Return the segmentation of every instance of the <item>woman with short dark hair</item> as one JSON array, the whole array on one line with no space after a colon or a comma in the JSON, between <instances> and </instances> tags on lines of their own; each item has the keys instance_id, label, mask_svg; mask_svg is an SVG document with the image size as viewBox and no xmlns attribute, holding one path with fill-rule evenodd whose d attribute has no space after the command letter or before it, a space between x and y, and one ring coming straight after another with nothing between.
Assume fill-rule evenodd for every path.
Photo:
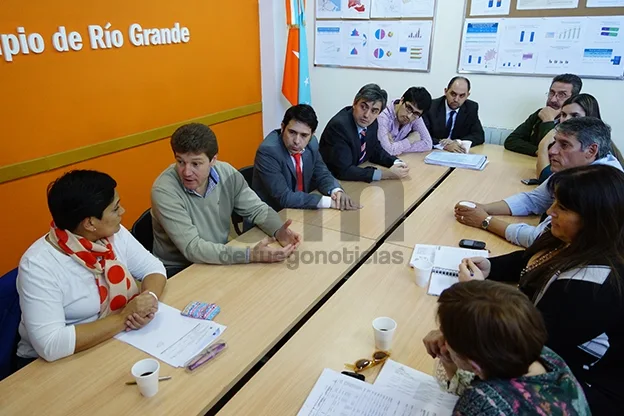
<instances>
[{"instance_id":1,"label":"woman with short dark hair","mask_svg":"<svg viewBox=\"0 0 624 416\"><path fill-rule=\"evenodd\" d=\"M124 211L115 188L117 184L109 175L97 171L77 170L65 174L48 186L48 206L53 219L50 230L45 236L37 240L25 253L20 261L17 282L22 318L19 328L21 338L17 353L21 366L38 357L53 361L92 347L125 330L139 329L151 321L158 308L158 301L166 282L165 267L141 245L120 223ZM143 281L140 289L134 279Z\"/></svg>"},{"instance_id":2,"label":"woman with short dark hair","mask_svg":"<svg viewBox=\"0 0 624 416\"><path fill-rule=\"evenodd\" d=\"M531 414L558 415L590 415L589 408L582 389L563 360L551 350L544 346L547 336L546 328L540 314L527 297L515 288L504 284L490 281L473 281L456 284L442 292L438 300L437 316L443 341L437 345L437 333L432 333L425 340L428 352L440 358L436 371L436 375L443 388L461 396L454 409L454 415L527 415Z\"/></svg>"},{"instance_id":3,"label":"woman with short dark hair","mask_svg":"<svg viewBox=\"0 0 624 416\"><path fill-rule=\"evenodd\" d=\"M460 281L485 278L516 284L534 303L544 318L548 332L547 345L564 359L582 385L594 415L624 414L624 279L624 172L606 165L591 165L563 170L553 175L548 182L548 186L555 199L547 213L552 217L551 229L542 234L528 249L489 259L481 258L464 259L460 267Z\"/></svg>"}]
</instances>

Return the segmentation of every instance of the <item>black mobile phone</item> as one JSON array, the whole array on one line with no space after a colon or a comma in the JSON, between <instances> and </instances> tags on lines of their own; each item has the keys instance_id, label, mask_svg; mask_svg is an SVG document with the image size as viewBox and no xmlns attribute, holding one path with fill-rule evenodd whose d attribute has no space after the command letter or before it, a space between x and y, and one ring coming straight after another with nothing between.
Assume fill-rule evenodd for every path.
<instances>
[{"instance_id":1,"label":"black mobile phone","mask_svg":"<svg viewBox=\"0 0 624 416\"><path fill-rule=\"evenodd\" d=\"M348 371L343 371L340 373L357 379L363 381L365 381L365 376L362 374L357 373Z\"/></svg>"},{"instance_id":2,"label":"black mobile phone","mask_svg":"<svg viewBox=\"0 0 624 416\"><path fill-rule=\"evenodd\" d=\"M463 248L474 249L480 250L485 249L486 245L486 243L482 241L473 240L467 239L463 239L459 241L459 246Z\"/></svg>"},{"instance_id":3,"label":"black mobile phone","mask_svg":"<svg viewBox=\"0 0 624 416\"><path fill-rule=\"evenodd\" d=\"M526 185L537 185L539 184L539 180L534 178L530 179L522 179L521 182Z\"/></svg>"}]
</instances>

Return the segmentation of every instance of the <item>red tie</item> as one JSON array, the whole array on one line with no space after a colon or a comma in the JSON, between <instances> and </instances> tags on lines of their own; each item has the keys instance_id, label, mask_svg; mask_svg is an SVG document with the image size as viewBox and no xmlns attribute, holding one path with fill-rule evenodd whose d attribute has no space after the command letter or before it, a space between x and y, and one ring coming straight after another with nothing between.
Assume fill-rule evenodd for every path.
<instances>
[{"instance_id":1,"label":"red tie","mask_svg":"<svg viewBox=\"0 0 624 416\"><path fill-rule=\"evenodd\" d=\"M297 191L299 191L303 192L304 190L303 177L301 163L301 153L297 153L292 155L294 157L296 164L297 189Z\"/></svg>"}]
</instances>

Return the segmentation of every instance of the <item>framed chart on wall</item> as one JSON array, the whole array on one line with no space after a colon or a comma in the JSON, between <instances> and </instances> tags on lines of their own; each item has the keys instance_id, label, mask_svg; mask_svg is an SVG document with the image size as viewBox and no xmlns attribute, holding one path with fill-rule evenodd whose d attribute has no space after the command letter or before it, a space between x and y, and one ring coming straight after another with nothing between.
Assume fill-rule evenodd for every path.
<instances>
[{"instance_id":1,"label":"framed chart on wall","mask_svg":"<svg viewBox=\"0 0 624 416\"><path fill-rule=\"evenodd\" d=\"M436 0L316 0L315 11L315 66L327 66L353 68L399 70L429 72L430 66Z\"/></svg>"},{"instance_id":2,"label":"framed chart on wall","mask_svg":"<svg viewBox=\"0 0 624 416\"><path fill-rule=\"evenodd\" d=\"M566 72L574 73L586 78L624 79L624 1L618 0L467 0L458 63L458 73L471 73L549 76Z\"/></svg>"}]
</instances>

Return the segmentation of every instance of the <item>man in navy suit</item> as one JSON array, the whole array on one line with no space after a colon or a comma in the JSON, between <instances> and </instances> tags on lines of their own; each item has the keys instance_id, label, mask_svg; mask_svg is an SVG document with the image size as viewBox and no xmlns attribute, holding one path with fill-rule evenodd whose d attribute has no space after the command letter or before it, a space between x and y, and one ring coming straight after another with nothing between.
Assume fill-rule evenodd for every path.
<instances>
[{"instance_id":1,"label":"man in navy suit","mask_svg":"<svg viewBox=\"0 0 624 416\"><path fill-rule=\"evenodd\" d=\"M345 107L341 110L330 120L322 134L320 144L320 152L330 171L340 180L369 182L384 179L401 179L407 177L409 169L406 163L386 152L382 147L377 137L378 131L377 117L386 106L387 100L387 92L375 84L367 84L357 93L352 106ZM379 169L371 166L359 167L358 165L369 161L389 169Z\"/></svg>"},{"instance_id":2,"label":"man in navy suit","mask_svg":"<svg viewBox=\"0 0 624 416\"><path fill-rule=\"evenodd\" d=\"M268 135L258 148L255 159L252 187L264 202L277 211L283 208L297 208L306 209L329 208L344 210L351 210L361 208L341 188L339 183L328 170L318 150L319 146L317 139L313 135L318 125L317 117L312 107L301 103L286 110L280 129L276 129ZM321 194L310 194L317 189Z\"/></svg>"},{"instance_id":3,"label":"man in navy suit","mask_svg":"<svg viewBox=\"0 0 624 416\"><path fill-rule=\"evenodd\" d=\"M434 146L439 144L443 146L444 150L460 153L466 152L456 140L467 140L472 142L472 146L484 144L484 131L478 115L478 103L468 99L470 95L470 82L466 77L456 76L451 79L448 85L444 90L445 95L433 100L430 109L423 117L425 123L432 138Z\"/></svg>"}]
</instances>

